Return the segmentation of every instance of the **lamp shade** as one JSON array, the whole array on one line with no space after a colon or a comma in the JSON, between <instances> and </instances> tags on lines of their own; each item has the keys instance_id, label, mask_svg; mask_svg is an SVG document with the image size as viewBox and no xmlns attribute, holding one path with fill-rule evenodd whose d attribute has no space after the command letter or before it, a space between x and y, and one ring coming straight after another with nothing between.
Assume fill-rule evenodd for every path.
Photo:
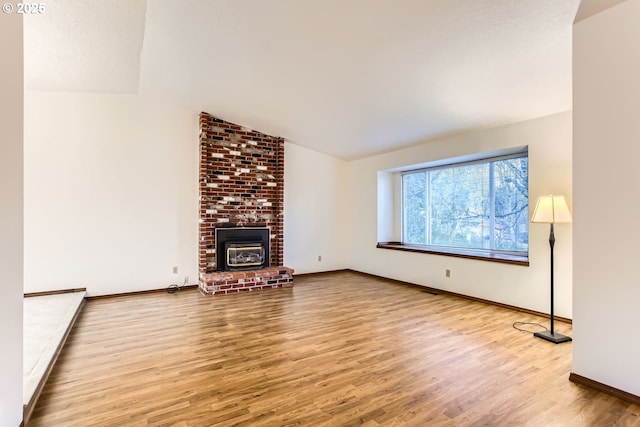
<instances>
[{"instance_id":1,"label":"lamp shade","mask_svg":"<svg viewBox=\"0 0 640 427\"><path fill-rule=\"evenodd\" d=\"M564 196L547 195L549 196L541 196L538 198L531 222L536 223L548 223L571 222L571 215Z\"/></svg>"}]
</instances>

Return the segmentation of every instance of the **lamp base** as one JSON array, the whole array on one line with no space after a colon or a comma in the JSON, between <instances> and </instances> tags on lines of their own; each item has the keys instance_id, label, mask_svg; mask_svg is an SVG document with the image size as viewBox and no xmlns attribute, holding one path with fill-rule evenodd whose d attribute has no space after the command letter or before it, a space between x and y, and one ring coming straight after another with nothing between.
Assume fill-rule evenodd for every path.
<instances>
[{"instance_id":1,"label":"lamp base","mask_svg":"<svg viewBox=\"0 0 640 427\"><path fill-rule=\"evenodd\" d=\"M543 331L541 332L535 332L534 335L536 337L541 338L556 344L572 341L572 338L558 333L551 333L551 331Z\"/></svg>"}]
</instances>

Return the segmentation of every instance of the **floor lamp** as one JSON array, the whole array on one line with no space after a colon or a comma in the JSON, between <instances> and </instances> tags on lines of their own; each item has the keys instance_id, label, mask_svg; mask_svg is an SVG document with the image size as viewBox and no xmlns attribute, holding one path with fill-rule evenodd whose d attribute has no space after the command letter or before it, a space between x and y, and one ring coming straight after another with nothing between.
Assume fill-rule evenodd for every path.
<instances>
[{"instance_id":1,"label":"floor lamp","mask_svg":"<svg viewBox=\"0 0 640 427\"><path fill-rule=\"evenodd\" d=\"M549 241L550 247L550 269L551 273L550 280L550 292L551 296L550 313L550 330L541 332L534 333L534 336L550 341L556 344L571 341L572 338L555 332L554 327L554 257L553 253L555 240L554 231L554 223L571 222L571 215L565 200L564 196L558 196L550 195L539 197L532 218L532 223L550 223L550 229Z\"/></svg>"}]
</instances>

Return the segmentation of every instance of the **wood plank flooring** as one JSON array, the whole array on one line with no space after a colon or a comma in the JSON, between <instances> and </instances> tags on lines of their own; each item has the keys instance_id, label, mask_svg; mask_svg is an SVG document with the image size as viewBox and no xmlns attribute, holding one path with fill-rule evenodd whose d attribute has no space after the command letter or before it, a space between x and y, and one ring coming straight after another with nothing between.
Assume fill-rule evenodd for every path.
<instances>
[{"instance_id":1,"label":"wood plank flooring","mask_svg":"<svg viewBox=\"0 0 640 427\"><path fill-rule=\"evenodd\" d=\"M543 318L449 296L428 294L418 289L350 272L296 278L294 288L206 298L194 290L93 300L88 302L67 342L36 407L29 426L177 426L640 426L640 407L569 382L572 344L555 345L511 328L515 321L547 322ZM572 326L558 322L556 330L570 335Z\"/></svg>"}]
</instances>

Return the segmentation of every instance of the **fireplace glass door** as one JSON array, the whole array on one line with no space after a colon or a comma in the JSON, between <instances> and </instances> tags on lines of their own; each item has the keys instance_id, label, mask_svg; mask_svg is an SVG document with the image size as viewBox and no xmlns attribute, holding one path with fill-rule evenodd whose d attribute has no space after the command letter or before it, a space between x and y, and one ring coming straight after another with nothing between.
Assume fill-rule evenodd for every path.
<instances>
[{"instance_id":1,"label":"fireplace glass door","mask_svg":"<svg viewBox=\"0 0 640 427\"><path fill-rule=\"evenodd\" d=\"M265 258L265 252L264 247L260 242L253 243L227 243L226 252L227 268L236 270L255 267L263 265Z\"/></svg>"}]
</instances>

